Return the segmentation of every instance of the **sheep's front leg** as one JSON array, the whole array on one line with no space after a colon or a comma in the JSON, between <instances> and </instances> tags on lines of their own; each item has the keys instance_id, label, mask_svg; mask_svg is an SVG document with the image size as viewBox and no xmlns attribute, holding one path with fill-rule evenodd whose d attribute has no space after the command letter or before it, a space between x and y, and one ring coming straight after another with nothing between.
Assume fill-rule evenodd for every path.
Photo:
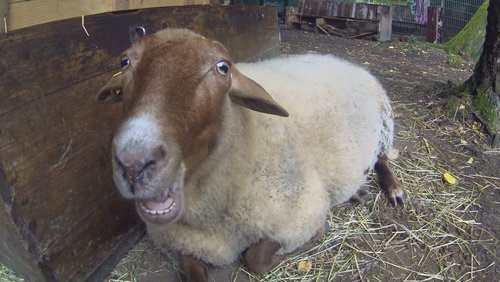
<instances>
[{"instance_id":1,"label":"sheep's front leg","mask_svg":"<svg viewBox=\"0 0 500 282\"><path fill-rule=\"evenodd\" d=\"M389 168L387 155L384 154L379 156L378 160L375 165L375 170L378 176L378 180L381 187L385 192L392 206L404 205L406 198L404 191L390 168Z\"/></svg>"},{"instance_id":2,"label":"sheep's front leg","mask_svg":"<svg viewBox=\"0 0 500 282\"><path fill-rule=\"evenodd\" d=\"M262 275L280 263L284 259L284 255L278 255L277 252L281 247L281 244L271 241L267 239L262 239L252 245L245 251L243 259L245 264L248 269L257 274Z\"/></svg>"},{"instance_id":3,"label":"sheep's front leg","mask_svg":"<svg viewBox=\"0 0 500 282\"><path fill-rule=\"evenodd\" d=\"M180 264L184 274L184 281L189 282L204 282L208 281L208 272L206 264L192 256L178 254L178 260Z\"/></svg>"},{"instance_id":4,"label":"sheep's front leg","mask_svg":"<svg viewBox=\"0 0 500 282\"><path fill-rule=\"evenodd\" d=\"M324 236L329 230L329 225L325 220L325 225L319 228L309 242L306 243L294 251L283 255L278 255L277 252L282 246L280 243L274 242L267 239L262 239L250 246L245 252L243 258L244 263L249 270L261 276L279 264L287 255L304 251L310 247L310 244Z\"/></svg>"}]
</instances>

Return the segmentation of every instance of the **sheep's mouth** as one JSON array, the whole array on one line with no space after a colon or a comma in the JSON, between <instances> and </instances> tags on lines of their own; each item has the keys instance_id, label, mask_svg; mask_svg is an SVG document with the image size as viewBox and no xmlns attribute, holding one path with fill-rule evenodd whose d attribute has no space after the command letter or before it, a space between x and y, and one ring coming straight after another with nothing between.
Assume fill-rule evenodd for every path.
<instances>
[{"instance_id":1,"label":"sheep's mouth","mask_svg":"<svg viewBox=\"0 0 500 282\"><path fill-rule=\"evenodd\" d=\"M143 220L157 224L165 224L173 222L179 218L184 205L183 188L183 181L184 173L179 173L180 175L172 182L165 189L159 196L147 199L136 199L136 206L139 213Z\"/></svg>"}]
</instances>

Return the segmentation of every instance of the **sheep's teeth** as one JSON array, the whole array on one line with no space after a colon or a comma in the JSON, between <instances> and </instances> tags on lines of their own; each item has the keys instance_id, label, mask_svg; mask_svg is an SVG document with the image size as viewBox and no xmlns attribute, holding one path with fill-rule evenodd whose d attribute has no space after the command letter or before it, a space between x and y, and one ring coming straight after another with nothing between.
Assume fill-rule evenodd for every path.
<instances>
[{"instance_id":1,"label":"sheep's teeth","mask_svg":"<svg viewBox=\"0 0 500 282\"><path fill-rule=\"evenodd\" d=\"M174 201L171 206L166 209L160 210L151 210L145 207L144 204L141 203L141 208L147 213L151 215L164 215L172 211L174 208L176 204Z\"/></svg>"}]
</instances>

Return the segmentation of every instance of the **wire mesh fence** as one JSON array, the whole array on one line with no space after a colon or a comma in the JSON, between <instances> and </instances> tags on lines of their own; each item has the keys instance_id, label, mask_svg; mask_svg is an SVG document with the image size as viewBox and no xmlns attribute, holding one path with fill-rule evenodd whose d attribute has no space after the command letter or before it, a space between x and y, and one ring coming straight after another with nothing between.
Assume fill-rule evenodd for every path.
<instances>
[{"instance_id":1,"label":"wire mesh fence","mask_svg":"<svg viewBox=\"0 0 500 282\"><path fill-rule=\"evenodd\" d=\"M435 4L444 7L443 28L443 36L445 39L449 39L459 32L469 21L473 16L477 10L480 5L485 1L483 0L434 0ZM499 1L497 0L489 0L492 1Z\"/></svg>"}]
</instances>

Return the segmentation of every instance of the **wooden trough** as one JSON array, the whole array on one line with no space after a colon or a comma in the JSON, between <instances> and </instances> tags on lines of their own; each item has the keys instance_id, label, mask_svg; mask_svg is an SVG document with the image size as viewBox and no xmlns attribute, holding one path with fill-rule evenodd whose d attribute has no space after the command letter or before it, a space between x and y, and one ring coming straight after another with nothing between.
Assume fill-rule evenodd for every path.
<instances>
[{"instance_id":1,"label":"wooden trough","mask_svg":"<svg viewBox=\"0 0 500 282\"><path fill-rule=\"evenodd\" d=\"M113 185L110 158L110 144L114 127L121 118L121 104L101 106L95 102L95 93L119 68L119 54L130 45L129 30L142 25L149 34L167 27L185 27L220 41L227 46L237 61L267 57L279 53L276 10L267 7L221 6L191 6L148 9L80 17L18 30L0 35L0 261L28 281L76 281L101 279L117 260L122 252L145 233L131 202L123 200Z\"/></svg>"}]
</instances>

